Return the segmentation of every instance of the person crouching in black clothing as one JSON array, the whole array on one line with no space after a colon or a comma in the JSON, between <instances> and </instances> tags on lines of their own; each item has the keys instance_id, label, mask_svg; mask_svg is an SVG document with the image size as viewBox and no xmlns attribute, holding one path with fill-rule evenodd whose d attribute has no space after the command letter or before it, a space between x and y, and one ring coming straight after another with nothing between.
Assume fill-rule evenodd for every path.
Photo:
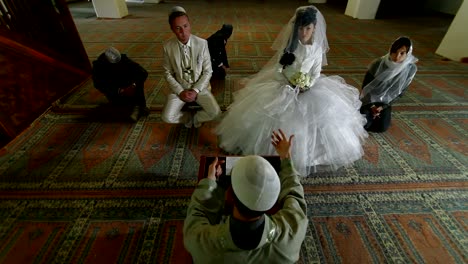
<instances>
[{"instance_id":1,"label":"person crouching in black clothing","mask_svg":"<svg viewBox=\"0 0 468 264\"><path fill-rule=\"evenodd\" d=\"M226 71L229 67L226 50L225 46L226 46L228 40L232 34L233 30L233 26L229 24L223 24L222 28L212 35L207 39L208 43L209 50L211 58L212 68L213 70L212 79L225 79Z\"/></svg>"},{"instance_id":2,"label":"person crouching in black clothing","mask_svg":"<svg viewBox=\"0 0 468 264\"><path fill-rule=\"evenodd\" d=\"M115 47L108 47L93 63L92 77L95 88L103 93L112 105L117 106L127 107L131 108L130 117L133 121L137 121L142 116L146 115L150 112L146 106L146 101L144 93L144 83L148 77L148 73L142 66L128 58L125 54L121 54Z\"/></svg>"}]
</instances>

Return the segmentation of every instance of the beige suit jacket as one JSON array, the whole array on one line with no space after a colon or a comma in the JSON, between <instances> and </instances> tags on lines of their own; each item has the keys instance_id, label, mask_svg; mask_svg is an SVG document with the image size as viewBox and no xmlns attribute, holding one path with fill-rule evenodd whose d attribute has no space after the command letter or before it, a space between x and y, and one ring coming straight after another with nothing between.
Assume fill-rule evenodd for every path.
<instances>
[{"instance_id":1,"label":"beige suit jacket","mask_svg":"<svg viewBox=\"0 0 468 264\"><path fill-rule=\"evenodd\" d=\"M181 53L178 38L171 38L164 43L164 61L163 66L165 73L165 77L171 90L177 95L186 89L195 89L203 93L209 92L210 80L212 73L211 59L209 53L207 41L194 35L190 36L192 70L194 70L194 78L195 82L193 84L189 84L182 78Z\"/></svg>"}]
</instances>

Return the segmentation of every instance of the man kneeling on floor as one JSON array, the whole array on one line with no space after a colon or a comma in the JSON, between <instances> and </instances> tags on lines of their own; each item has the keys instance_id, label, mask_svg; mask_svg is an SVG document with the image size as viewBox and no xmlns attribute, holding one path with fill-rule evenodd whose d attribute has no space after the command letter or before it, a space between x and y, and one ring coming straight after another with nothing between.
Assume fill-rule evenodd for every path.
<instances>
[{"instance_id":1,"label":"man kneeling on floor","mask_svg":"<svg viewBox=\"0 0 468 264\"><path fill-rule=\"evenodd\" d=\"M188 16L184 8L179 6L174 6L169 13L168 21L171 29L175 36L165 42L163 47L164 59L163 65L165 78L171 91L168 95L161 117L163 121L173 124L183 123L188 128L194 127L197 128L201 127L203 123L214 119L221 114L220 108L215 98L211 92L210 80L212 73L210 58L207 41L201 38L191 34L191 24ZM196 104L202 109L194 113L188 112L183 110L185 105Z\"/></svg>"},{"instance_id":2,"label":"man kneeling on floor","mask_svg":"<svg viewBox=\"0 0 468 264\"><path fill-rule=\"evenodd\" d=\"M115 47L108 47L106 51L99 56L97 60L93 61L93 68L92 75L95 88L102 92L112 105L123 108L129 107L130 120L137 121L140 117L149 113L146 103L144 92L144 83L147 79L148 73L142 66L128 58L125 54L121 54Z\"/></svg>"},{"instance_id":3,"label":"man kneeling on floor","mask_svg":"<svg viewBox=\"0 0 468 264\"><path fill-rule=\"evenodd\" d=\"M231 176L231 183L234 200L233 210L227 215L223 215L225 203L225 190L218 184L218 177L223 173L217 158L209 167L207 178L201 180L193 194L188 208L183 230L185 247L192 256L194 263L294 263L298 261L301 245L304 239L308 224L304 191L300 181L300 176L294 168L291 159L291 148L293 136L287 138L283 131L272 133L272 143L281 159L281 169L279 176L271 164L261 156L246 156L239 159L233 166ZM279 210L272 214L267 213L274 205Z\"/></svg>"}]
</instances>

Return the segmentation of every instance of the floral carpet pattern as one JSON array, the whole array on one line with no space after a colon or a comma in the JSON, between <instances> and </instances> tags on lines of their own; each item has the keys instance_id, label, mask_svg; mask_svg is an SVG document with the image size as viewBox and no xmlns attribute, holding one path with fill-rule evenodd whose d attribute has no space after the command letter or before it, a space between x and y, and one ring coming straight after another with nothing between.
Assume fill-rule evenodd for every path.
<instances>
[{"instance_id":1,"label":"floral carpet pattern","mask_svg":"<svg viewBox=\"0 0 468 264\"><path fill-rule=\"evenodd\" d=\"M207 123L197 130L166 124L161 119L161 110L168 92L162 70L162 41L172 36L167 21L167 11L175 4L183 5L190 14L194 34L206 38L224 23L234 24L234 32L227 46L232 69L225 80L212 83L212 90L224 110L232 101L232 93L240 88L239 81L258 71L272 56L271 43L297 6L305 5L306 1L210 1L196 0L145 4L127 3L130 15L123 19L96 19L91 2L83 1L71 2L69 6L90 60L94 59L109 45L114 45L147 68L150 74L144 88L151 114L133 124L105 108L106 100L88 80L35 121L26 131L0 151L0 263L192 263L182 243L182 227L190 197L197 180L200 156L228 155L219 148L213 131L218 121ZM365 145L365 156L351 167L332 172L317 172L302 180L308 205L309 227L298 263L468 263L467 225L468 213L467 105L468 65L446 60L434 53L452 19L438 15L369 21L352 19L344 15L344 7L336 4L319 4L319 8L325 16L330 47L329 64L322 73L329 75L341 75L349 84L359 87L369 62L386 52L388 43L400 35L410 35L415 45L414 55L419 58L417 74L408 92L394 106L391 130L381 134L371 134Z\"/></svg>"}]
</instances>

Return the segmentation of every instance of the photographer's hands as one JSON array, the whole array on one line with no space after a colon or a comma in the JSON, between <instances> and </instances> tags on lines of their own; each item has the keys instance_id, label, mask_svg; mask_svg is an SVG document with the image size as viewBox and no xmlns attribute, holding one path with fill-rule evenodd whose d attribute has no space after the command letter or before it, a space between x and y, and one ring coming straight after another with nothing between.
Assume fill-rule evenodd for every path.
<instances>
[{"instance_id":1,"label":"photographer's hands","mask_svg":"<svg viewBox=\"0 0 468 264\"><path fill-rule=\"evenodd\" d=\"M288 140L286 136L283 131L279 128L278 132L274 131L272 133L271 140L272 138L272 143L281 159L284 159L291 158L291 152L292 140L294 137L294 135L291 135Z\"/></svg>"},{"instance_id":2,"label":"photographer's hands","mask_svg":"<svg viewBox=\"0 0 468 264\"><path fill-rule=\"evenodd\" d=\"M221 163L222 165L225 161L224 160L218 161L218 157L215 157L215 160L211 163L209 167L208 172L207 178L211 179L215 181L219 178L218 177L222 174L222 170Z\"/></svg>"},{"instance_id":3,"label":"photographer's hands","mask_svg":"<svg viewBox=\"0 0 468 264\"><path fill-rule=\"evenodd\" d=\"M280 129L277 131L273 131L271 137L272 143L281 159L286 159L291 158L291 153L292 141L295 135L291 135L288 139L283 131ZM209 165L207 177L208 178L216 181L223 172L221 165L226 161L222 160L218 160L218 157L215 157L214 161Z\"/></svg>"}]
</instances>

